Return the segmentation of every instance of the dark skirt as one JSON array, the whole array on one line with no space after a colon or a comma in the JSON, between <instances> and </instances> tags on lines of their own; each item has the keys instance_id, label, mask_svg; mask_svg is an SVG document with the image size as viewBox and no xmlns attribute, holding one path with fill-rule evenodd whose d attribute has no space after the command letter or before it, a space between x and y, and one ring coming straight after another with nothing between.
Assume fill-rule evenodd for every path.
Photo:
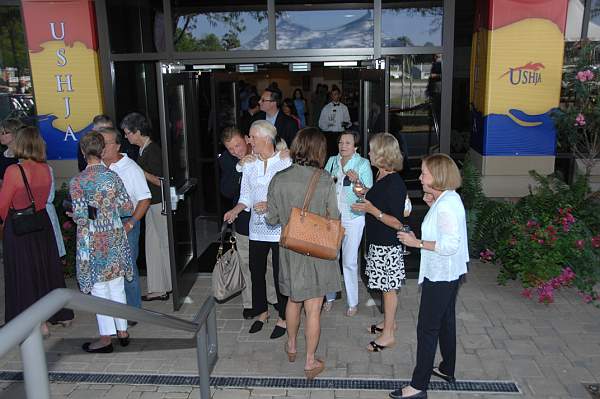
<instances>
[{"instance_id":1,"label":"dark skirt","mask_svg":"<svg viewBox=\"0 0 600 399\"><path fill-rule=\"evenodd\" d=\"M38 212L42 214L43 230L20 236L15 235L13 231L12 220L10 213L7 217L4 226L3 252L5 289L5 318L6 324L53 289L66 287L61 263L51 222L45 209ZM70 320L74 318L73 310L61 309L47 321L54 322Z\"/></svg>"}]
</instances>

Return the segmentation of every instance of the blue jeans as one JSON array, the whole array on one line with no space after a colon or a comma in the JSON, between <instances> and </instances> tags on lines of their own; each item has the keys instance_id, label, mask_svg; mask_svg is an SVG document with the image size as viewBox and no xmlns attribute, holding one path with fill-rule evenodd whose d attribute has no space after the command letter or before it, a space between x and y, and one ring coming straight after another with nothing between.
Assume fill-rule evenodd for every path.
<instances>
[{"instance_id":1,"label":"blue jeans","mask_svg":"<svg viewBox=\"0 0 600 399\"><path fill-rule=\"evenodd\" d=\"M125 279L125 289L127 304L134 307L141 308L141 289L139 281L139 273L137 264L137 260L139 252L140 222L132 218L128 220L123 220L123 224L130 220L133 224L133 227L127 235L131 253L133 274L133 280L130 282Z\"/></svg>"}]
</instances>

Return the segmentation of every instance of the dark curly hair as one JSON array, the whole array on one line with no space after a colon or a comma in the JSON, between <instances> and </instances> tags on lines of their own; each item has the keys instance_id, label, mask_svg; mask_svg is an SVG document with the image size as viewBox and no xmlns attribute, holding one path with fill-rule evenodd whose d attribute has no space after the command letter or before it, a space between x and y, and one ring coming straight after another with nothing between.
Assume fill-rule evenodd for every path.
<instances>
[{"instance_id":1,"label":"dark curly hair","mask_svg":"<svg viewBox=\"0 0 600 399\"><path fill-rule=\"evenodd\" d=\"M327 150L327 142L325 136L318 128L312 127L307 127L298 131L292 143L290 150L290 155L294 163L305 166L310 166L319 168L323 168L326 160Z\"/></svg>"}]
</instances>

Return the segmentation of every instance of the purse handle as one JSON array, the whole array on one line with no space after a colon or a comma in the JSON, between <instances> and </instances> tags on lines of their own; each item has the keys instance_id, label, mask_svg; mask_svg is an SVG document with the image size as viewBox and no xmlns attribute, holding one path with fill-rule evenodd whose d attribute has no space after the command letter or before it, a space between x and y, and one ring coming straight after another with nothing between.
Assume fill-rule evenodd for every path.
<instances>
[{"instance_id":1,"label":"purse handle","mask_svg":"<svg viewBox=\"0 0 600 399\"><path fill-rule=\"evenodd\" d=\"M28 196L29 199L34 209L35 209L35 201L32 193L27 179L23 168L21 164L17 164L20 170L22 177Z\"/></svg>"},{"instance_id":2,"label":"purse handle","mask_svg":"<svg viewBox=\"0 0 600 399\"><path fill-rule=\"evenodd\" d=\"M236 242L234 234L235 234L236 230L235 231L235 226L233 223L231 224L224 222L222 225L220 235L220 241L218 249L217 258L221 257L222 256L225 238L225 234L228 228L231 228L232 232L232 234L230 238L230 242L234 247L236 246Z\"/></svg>"},{"instance_id":3,"label":"purse handle","mask_svg":"<svg viewBox=\"0 0 600 399\"><path fill-rule=\"evenodd\" d=\"M311 201L319 179L322 172L321 169L317 169L313 174L310 181L304 200L302 209L301 216L304 216L307 211ZM329 213L327 209L327 216Z\"/></svg>"}]
</instances>

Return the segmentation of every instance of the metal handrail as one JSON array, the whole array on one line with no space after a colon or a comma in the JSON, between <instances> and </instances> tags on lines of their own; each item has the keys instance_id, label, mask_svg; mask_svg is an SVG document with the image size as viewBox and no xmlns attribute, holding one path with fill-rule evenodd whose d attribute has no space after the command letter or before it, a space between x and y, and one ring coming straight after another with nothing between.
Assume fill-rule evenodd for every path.
<instances>
[{"instance_id":1,"label":"metal handrail","mask_svg":"<svg viewBox=\"0 0 600 399\"><path fill-rule=\"evenodd\" d=\"M83 294L74 290L61 288L54 290L39 300L0 329L0 357L5 355L16 346L20 345L26 394L28 399L50 399L50 392L46 359L40 327L41 323L47 320L59 310L63 308L95 313L141 322L145 322L165 327L194 333L197 345L197 355L200 384L200 399L208 399L210 395L210 375L218 358L216 315L214 298L210 297L205 301L193 320L189 321L153 311L135 308L118 302Z\"/></svg>"}]
</instances>

